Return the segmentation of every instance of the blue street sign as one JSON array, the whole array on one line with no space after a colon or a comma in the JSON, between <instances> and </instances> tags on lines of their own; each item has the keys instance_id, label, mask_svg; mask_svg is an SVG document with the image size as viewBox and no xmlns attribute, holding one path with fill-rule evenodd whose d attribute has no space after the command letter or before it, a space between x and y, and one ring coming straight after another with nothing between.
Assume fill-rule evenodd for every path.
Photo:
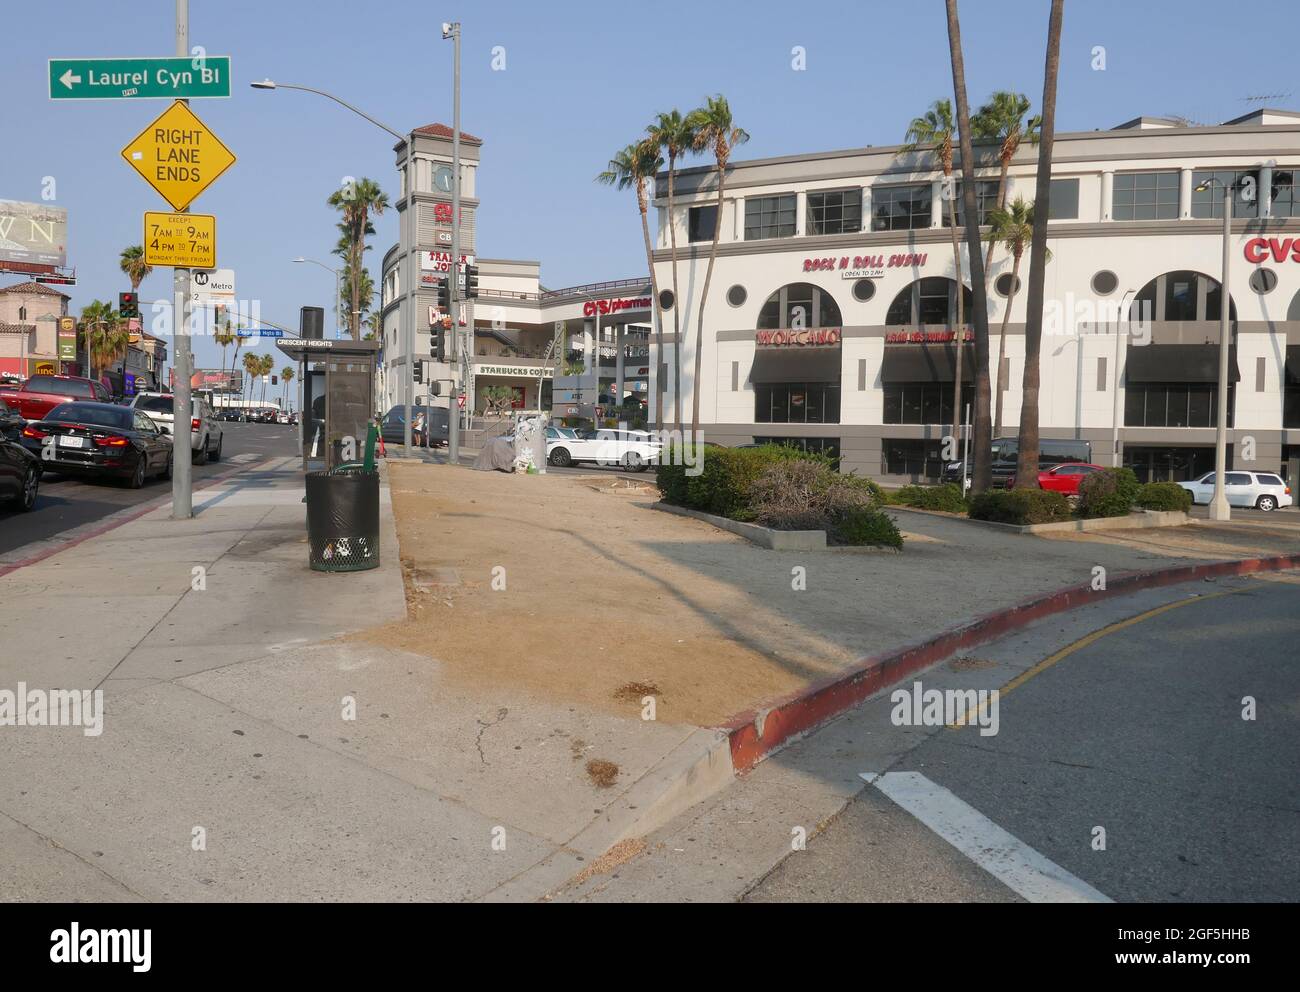
<instances>
[{"instance_id":1,"label":"blue street sign","mask_svg":"<svg viewBox=\"0 0 1300 992\"><path fill-rule=\"evenodd\" d=\"M250 336L254 336L266 338L280 338L284 335L283 331L275 329L262 328L260 329L250 329Z\"/></svg>"}]
</instances>

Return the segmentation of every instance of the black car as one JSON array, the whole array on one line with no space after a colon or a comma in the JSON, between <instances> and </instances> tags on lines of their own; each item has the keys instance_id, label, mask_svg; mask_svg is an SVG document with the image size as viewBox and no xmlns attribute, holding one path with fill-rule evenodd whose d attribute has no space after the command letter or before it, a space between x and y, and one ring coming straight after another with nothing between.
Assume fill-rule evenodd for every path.
<instances>
[{"instance_id":1,"label":"black car","mask_svg":"<svg viewBox=\"0 0 1300 992\"><path fill-rule=\"evenodd\" d=\"M173 459L173 440L167 428L158 426L144 412L111 404L73 401L56 406L40 421L27 424L22 433L22 445L38 459L44 471L71 474L106 475L125 479L131 488L140 488L149 475L171 478Z\"/></svg>"},{"instance_id":2,"label":"black car","mask_svg":"<svg viewBox=\"0 0 1300 992\"><path fill-rule=\"evenodd\" d=\"M35 506L42 474L39 459L26 450L21 444L4 436L0 436L0 501L6 501L20 511L30 511Z\"/></svg>"},{"instance_id":3,"label":"black car","mask_svg":"<svg viewBox=\"0 0 1300 992\"><path fill-rule=\"evenodd\" d=\"M445 446L449 441L449 426L448 409L439 407L413 406L412 411L413 424L423 412L426 435L426 447ZM382 436L386 445L394 444L399 445L404 444L405 407L400 405L391 408L382 420ZM413 435L412 444L416 443Z\"/></svg>"}]
</instances>

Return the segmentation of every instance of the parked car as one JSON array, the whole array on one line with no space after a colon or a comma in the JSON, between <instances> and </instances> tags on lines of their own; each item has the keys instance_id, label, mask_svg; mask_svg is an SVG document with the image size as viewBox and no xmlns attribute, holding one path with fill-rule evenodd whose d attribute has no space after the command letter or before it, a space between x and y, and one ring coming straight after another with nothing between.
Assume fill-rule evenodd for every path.
<instances>
[{"instance_id":1,"label":"parked car","mask_svg":"<svg viewBox=\"0 0 1300 992\"><path fill-rule=\"evenodd\" d=\"M26 421L15 410L0 402L0 438L6 438L12 441L19 441L22 428Z\"/></svg>"},{"instance_id":2,"label":"parked car","mask_svg":"<svg viewBox=\"0 0 1300 992\"><path fill-rule=\"evenodd\" d=\"M5 436L0 438L0 500L8 501L12 506L21 511L30 511L36 504L42 472L40 459L31 453L17 440Z\"/></svg>"},{"instance_id":3,"label":"parked car","mask_svg":"<svg viewBox=\"0 0 1300 992\"><path fill-rule=\"evenodd\" d=\"M1092 451L1090 442L1079 440L1041 439L1038 466L1040 472L1064 463L1082 463L1091 464ZM1003 437L993 439L991 450L992 462L992 487L1008 488L1014 483L1018 454L1018 437ZM964 474L964 463L959 460L945 464L942 471L942 481L960 484Z\"/></svg>"},{"instance_id":4,"label":"parked car","mask_svg":"<svg viewBox=\"0 0 1300 992\"><path fill-rule=\"evenodd\" d=\"M224 433L211 407L201 397L193 396L191 402L190 448L192 461L199 466L222 458ZM131 399L131 406L143 413L160 426L168 428L168 432L174 436L176 432L174 422L174 396L168 393L147 392L139 394Z\"/></svg>"},{"instance_id":5,"label":"parked car","mask_svg":"<svg viewBox=\"0 0 1300 992\"><path fill-rule=\"evenodd\" d=\"M1276 473L1229 471L1225 473L1225 492L1229 506L1252 507L1266 512L1293 505L1293 497L1290 488ZM1179 483L1181 487L1190 492L1194 503L1208 505L1215 495L1215 472L1209 472L1198 479Z\"/></svg>"},{"instance_id":6,"label":"parked car","mask_svg":"<svg viewBox=\"0 0 1300 992\"><path fill-rule=\"evenodd\" d=\"M170 479L173 465L173 445L169 430L158 425L140 410L107 403L89 402L71 402L55 407L43 420L26 424L22 432L23 446L39 460L43 470L63 473L114 476L124 479L133 488L140 488L151 474Z\"/></svg>"},{"instance_id":7,"label":"parked car","mask_svg":"<svg viewBox=\"0 0 1300 992\"><path fill-rule=\"evenodd\" d=\"M426 434L426 447L445 446L449 443L449 425L448 410L442 407L412 406L413 419L423 412L425 416ZM405 405L391 407L381 422L381 434L386 445L396 444L401 445L404 441Z\"/></svg>"},{"instance_id":8,"label":"parked car","mask_svg":"<svg viewBox=\"0 0 1300 992\"><path fill-rule=\"evenodd\" d=\"M3 393L3 402L27 421L38 421L57 406L68 402L80 400L104 403L111 403L113 399L111 392L101 383L87 378L61 375L35 375L26 380L16 391Z\"/></svg>"},{"instance_id":9,"label":"parked car","mask_svg":"<svg viewBox=\"0 0 1300 992\"><path fill-rule=\"evenodd\" d=\"M1087 463L1067 463L1039 473L1037 477L1038 484L1041 489L1063 493L1068 496L1078 496L1080 483L1088 476L1095 472L1104 470L1104 466ZM1014 476L1011 476L1010 485L1014 486Z\"/></svg>"},{"instance_id":10,"label":"parked car","mask_svg":"<svg viewBox=\"0 0 1300 992\"><path fill-rule=\"evenodd\" d=\"M584 462L602 465L620 465L627 471L644 471L658 460L663 445L649 432L605 429L594 432L594 437L559 438L547 441L547 457L550 464L560 468Z\"/></svg>"}]
</instances>

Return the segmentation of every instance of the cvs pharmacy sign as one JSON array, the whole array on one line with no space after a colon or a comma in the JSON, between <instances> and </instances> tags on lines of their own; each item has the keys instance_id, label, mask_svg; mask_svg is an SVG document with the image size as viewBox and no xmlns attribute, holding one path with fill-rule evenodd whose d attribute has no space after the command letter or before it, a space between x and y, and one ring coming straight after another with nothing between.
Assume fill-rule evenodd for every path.
<instances>
[{"instance_id":1,"label":"cvs pharmacy sign","mask_svg":"<svg viewBox=\"0 0 1300 992\"><path fill-rule=\"evenodd\" d=\"M1271 259L1278 264L1288 260L1300 262L1300 239L1292 238L1267 238L1257 237L1247 240L1243 249L1246 260L1252 264L1261 263Z\"/></svg>"}]
</instances>

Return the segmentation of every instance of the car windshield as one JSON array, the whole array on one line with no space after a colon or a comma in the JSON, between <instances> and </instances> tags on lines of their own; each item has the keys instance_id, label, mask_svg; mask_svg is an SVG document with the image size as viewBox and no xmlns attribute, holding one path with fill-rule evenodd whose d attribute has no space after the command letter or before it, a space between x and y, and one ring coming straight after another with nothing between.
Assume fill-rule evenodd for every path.
<instances>
[{"instance_id":1,"label":"car windshield","mask_svg":"<svg viewBox=\"0 0 1300 992\"><path fill-rule=\"evenodd\" d=\"M87 384L77 381L46 376L33 376L28 380L25 389L30 392L41 392L49 394L59 394L71 396L89 396L90 388Z\"/></svg>"},{"instance_id":2,"label":"car windshield","mask_svg":"<svg viewBox=\"0 0 1300 992\"><path fill-rule=\"evenodd\" d=\"M116 409L106 405L82 403L65 403L54 408L44 419L50 421L69 423L79 423L124 429L130 429L133 422L130 409Z\"/></svg>"},{"instance_id":3,"label":"car windshield","mask_svg":"<svg viewBox=\"0 0 1300 992\"><path fill-rule=\"evenodd\" d=\"M136 408L145 412L173 413L173 396L144 396L139 398L136 404Z\"/></svg>"}]
</instances>

